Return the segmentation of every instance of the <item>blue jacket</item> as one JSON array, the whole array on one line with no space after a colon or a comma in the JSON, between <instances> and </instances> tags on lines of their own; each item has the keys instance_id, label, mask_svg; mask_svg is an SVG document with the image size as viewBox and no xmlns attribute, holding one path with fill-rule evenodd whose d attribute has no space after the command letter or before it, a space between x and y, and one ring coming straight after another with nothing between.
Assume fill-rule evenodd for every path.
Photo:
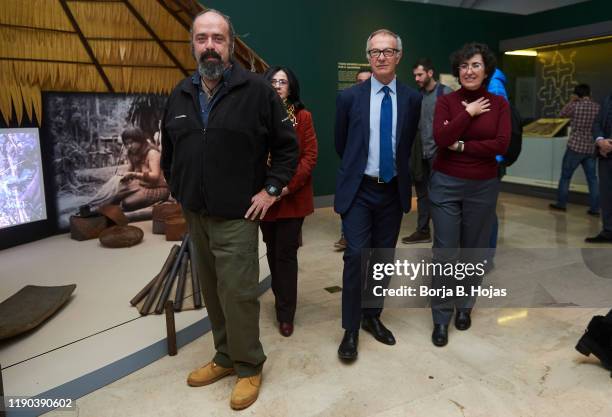
<instances>
[{"instance_id":1,"label":"blue jacket","mask_svg":"<svg viewBox=\"0 0 612 417\"><path fill-rule=\"evenodd\" d=\"M335 211L340 214L346 213L352 204L363 178L367 162L369 148L370 98L371 82L369 80L353 86L339 93L336 104L335 145L337 153L342 160L336 179L336 187L334 205ZM421 95L415 90L402 84L398 80L397 85L397 98L396 155L397 181L398 191L402 208L404 212L410 211L412 184L409 163L412 144L417 130L421 109Z\"/></svg>"},{"instance_id":2,"label":"blue jacket","mask_svg":"<svg viewBox=\"0 0 612 417\"><path fill-rule=\"evenodd\" d=\"M507 81L505 76L503 72L497 67L488 85L488 91L493 94L499 95L503 97L508 101L508 98L505 86Z\"/></svg>"}]
</instances>

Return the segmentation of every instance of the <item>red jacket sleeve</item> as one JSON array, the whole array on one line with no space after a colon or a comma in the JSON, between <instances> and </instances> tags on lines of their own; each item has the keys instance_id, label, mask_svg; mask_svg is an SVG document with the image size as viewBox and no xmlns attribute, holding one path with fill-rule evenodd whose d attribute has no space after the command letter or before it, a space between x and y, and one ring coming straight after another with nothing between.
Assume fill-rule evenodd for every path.
<instances>
[{"instance_id":1,"label":"red jacket sleeve","mask_svg":"<svg viewBox=\"0 0 612 417\"><path fill-rule=\"evenodd\" d=\"M300 150L298 165L295 174L287 186L290 194L302 188L312 173L317 161L318 149L316 134L314 129L312 117L309 111L302 109L297 113L297 124L296 129Z\"/></svg>"},{"instance_id":2,"label":"red jacket sleeve","mask_svg":"<svg viewBox=\"0 0 612 417\"><path fill-rule=\"evenodd\" d=\"M470 124L471 116L466 110L460 111L457 115L452 116L449 102L447 96L441 96L437 99L434 113L433 126L433 134L436 145L440 148L447 148L459 140Z\"/></svg>"}]
</instances>

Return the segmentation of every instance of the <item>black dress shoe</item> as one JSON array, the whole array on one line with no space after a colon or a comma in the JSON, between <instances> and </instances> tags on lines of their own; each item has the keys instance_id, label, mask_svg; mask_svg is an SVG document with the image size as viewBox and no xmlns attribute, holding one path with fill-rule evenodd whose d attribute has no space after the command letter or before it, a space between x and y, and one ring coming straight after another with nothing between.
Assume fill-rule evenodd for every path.
<instances>
[{"instance_id":1,"label":"black dress shoe","mask_svg":"<svg viewBox=\"0 0 612 417\"><path fill-rule=\"evenodd\" d=\"M456 329L461 330L466 330L470 328L471 324L471 319L470 314L469 312L461 311L457 311L456 315L455 316L455 325Z\"/></svg>"},{"instance_id":2,"label":"black dress shoe","mask_svg":"<svg viewBox=\"0 0 612 417\"><path fill-rule=\"evenodd\" d=\"M378 317L363 317L361 327L368 332L373 335L376 340L382 343L389 345L394 345L396 341L391 331L386 328L383 324Z\"/></svg>"},{"instance_id":3,"label":"black dress shoe","mask_svg":"<svg viewBox=\"0 0 612 417\"><path fill-rule=\"evenodd\" d=\"M359 334L358 330L352 331L346 330L340 345L338 349L338 355L340 359L347 360L356 360L358 353L358 344Z\"/></svg>"},{"instance_id":4,"label":"black dress shoe","mask_svg":"<svg viewBox=\"0 0 612 417\"><path fill-rule=\"evenodd\" d=\"M612 238L608 238L603 236L600 234L598 235L593 237L589 237L585 238L585 242L590 243L612 243Z\"/></svg>"},{"instance_id":5,"label":"black dress shoe","mask_svg":"<svg viewBox=\"0 0 612 417\"><path fill-rule=\"evenodd\" d=\"M590 322L585 333L578 342L575 349L586 356L593 354L600 360L603 367L608 370L612 370L612 320L606 317L600 316L594 316Z\"/></svg>"},{"instance_id":6,"label":"black dress shoe","mask_svg":"<svg viewBox=\"0 0 612 417\"><path fill-rule=\"evenodd\" d=\"M448 342L448 325L438 324L434 324L434 327L432 335L432 341L434 345L440 347L445 346Z\"/></svg>"},{"instance_id":7,"label":"black dress shoe","mask_svg":"<svg viewBox=\"0 0 612 417\"><path fill-rule=\"evenodd\" d=\"M563 212L567 211L566 207L563 207L555 203L551 203L550 205L549 203L549 208L555 210L559 211L563 211Z\"/></svg>"}]
</instances>

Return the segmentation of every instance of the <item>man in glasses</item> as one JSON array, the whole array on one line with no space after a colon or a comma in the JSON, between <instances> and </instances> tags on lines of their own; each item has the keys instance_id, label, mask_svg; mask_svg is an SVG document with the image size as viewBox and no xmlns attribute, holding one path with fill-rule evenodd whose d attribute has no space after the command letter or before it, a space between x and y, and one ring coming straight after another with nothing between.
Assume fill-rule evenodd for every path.
<instances>
[{"instance_id":1,"label":"man in glasses","mask_svg":"<svg viewBox=\"0 0 612 417\"><path fill-rule=\"evenodd\" d=\"M345 332L338 350L339 357L344 360L355 360L358 353L358 337L360 327L372 334L379 342L390 345L395 344L394 336L383 324L380 319L382 309L380 304L362 306L362 283L366 282L362 268L362 262L367 265L367 259L362 259L362 252L371 248L395 248L397 241L403 212L410 211L411 183L409 168L409 158L420 115L421 97L416 91L398 82L396 78L396 68L402 56L402 45L400 37L387 29L380 29L369 35L366 44L366 52L373 76L368 80L342 91L338 96L336 105L335 144L336 150L342 161L337 176L334 210L341 215L347 247L344 253L342 308L342 326Z\"/></svg>"},{"instance_id":2,"label":"man in glasses","mask_svg":"<svg viewBox=\"0 0 612 417\"><path fill-rule=\"evenodd\" d=\"M162 127L162 169L173 194L180 203L189 226L189 236L195 250L192 256L201 285L213 335L215 354L211 361L190 373L186 382L191 386L206 386L232 374L237 374L238 378L231 395L230 406L235 409L245 409L257 399L262 380L261 373L266 357L259 339L259 300L258 220L264 216L294 174L299 152L295 131L277 94L262 78L244 69L232 59L235 35L229 18L217 11L210 9L195 16L191 34L192 50L199 70L179 83L167 100ZM266 166L267 154L271 154L271 166Z\"/></svg>"}]
</instances>

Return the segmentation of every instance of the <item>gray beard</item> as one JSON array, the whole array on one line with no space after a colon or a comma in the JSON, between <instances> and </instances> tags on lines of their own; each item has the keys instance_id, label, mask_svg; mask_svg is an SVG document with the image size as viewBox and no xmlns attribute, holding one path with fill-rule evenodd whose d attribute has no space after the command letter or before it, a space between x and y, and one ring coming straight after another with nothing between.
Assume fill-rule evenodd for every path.
<instances>
[{"instance_id":1,"label":"gray beard","mask_svg":"<svg viewBox=\"0 0 612 417\"><path fill-rule=\"evenodd\" d=\"M202 78L211 81L215 80L219 80L222 76L224 71L224 65L222 61L205 61L204 63L200 62L198 64L198 71Z\"/></svg>"}]
</instances>

